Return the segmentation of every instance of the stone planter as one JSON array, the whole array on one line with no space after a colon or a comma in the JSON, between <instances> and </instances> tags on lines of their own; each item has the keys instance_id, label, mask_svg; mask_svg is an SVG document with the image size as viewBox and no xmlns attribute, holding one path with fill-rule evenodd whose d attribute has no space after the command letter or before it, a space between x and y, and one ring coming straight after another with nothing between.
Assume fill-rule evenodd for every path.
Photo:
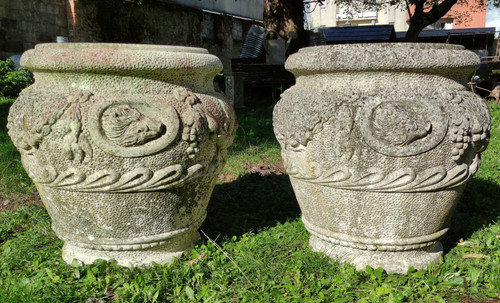
<instances>
[{"instance_id":1,"label":"stone planter","mask_svg":"<svg viewBox=\"0 0 500 303\"><path fill-rule=\"evenodd\" d=\"M169 46L110 44L42 44L22 55L21 63L35 74L35 84L23 91L11 108L8 122L9 134L22 156L23 165L34 182L53 221L53 228L58 236L64 240L63 259L70 264L74 258L88 264L96 259L116 259L120 265L148 265L152 262L165 263L192 246L199 237L197 230L206 216L206 208L218 174L226 161L227 149L235 135L236 121L233 109L213 88L213 77L223 68L220 60L203 49Z\"/></svg>"},{"instance_id":2,"label":"stone planter","mask_svg":"<svg viewBox=\"0 0 500 303\"><path fill-rule=\"evenodd\" d=\"M464 87L467 79L479 63L478 56L460 46L440 44L353 44L304 48L287 60L285 67L296 76L296 85L284 92L274 111L274 130L282 148L282 156L302 212L302 219L311 236L310 245L314 251L322 252L343 262L352 262L359 270L368 266L383 268L390 272L406 273L410 266L421 269L441 259L442 249L439 239L447 232L451 215L467 181L479 168L480 154L487 146L491 119L488 109L479 97Z\"/></svg>"}]
</instances>

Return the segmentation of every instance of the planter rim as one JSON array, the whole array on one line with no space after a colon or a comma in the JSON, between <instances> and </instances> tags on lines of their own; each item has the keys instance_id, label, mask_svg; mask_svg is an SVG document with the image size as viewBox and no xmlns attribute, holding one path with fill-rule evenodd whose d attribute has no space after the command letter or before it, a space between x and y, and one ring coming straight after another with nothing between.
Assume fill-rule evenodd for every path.
<instances>
[{"instance_id":1,"label":"planter rim","mask_svg":"<svg viewBox=\"0 0 500 303\"><path fill-rule=\"evenodd\" d=\"M193 47L165 45L139 44L101 43L46 43L36 45L34 49L26 51L21 58L21 65L33 71L85 72L114 72L121 73L129 71L141 71L145 72L152 71L163 73L168 70L205 69L216 73L222 70L222 64L216 56L210 54L206 49Z\"/></svg>"},{"instance_id":2,"label":"planter rim","mask_svg":"<svg viewBox=\"0 0 500 303\"><path fill-rule=\"evenodd\" d=\"M461 45L432 43L361 43L357 44L349 44L327 45L301 48L297 53L290 56L285 64L285 68L297 75L331 72L356 71L424 71L429 72L430 69L450 69L479 66L480 61L478 56Z\"/></svg>"},{"instance_id":3,"label":"planter rim","mask_svg":"<svg viewBox=\"0 0 500 303\"><path fill-rule=\"evenodd\" d=\"M185 46L171 45L145 44L117 43L112 43L74 42L69 43L43 43L35 45L35 49L39 50L46 49L89 49L87 50L96 49L115 49L139 51L143 50L154 51L182 52L201 53L208 54L208 50L202 48Z\"/></svg>"}]
</instances>

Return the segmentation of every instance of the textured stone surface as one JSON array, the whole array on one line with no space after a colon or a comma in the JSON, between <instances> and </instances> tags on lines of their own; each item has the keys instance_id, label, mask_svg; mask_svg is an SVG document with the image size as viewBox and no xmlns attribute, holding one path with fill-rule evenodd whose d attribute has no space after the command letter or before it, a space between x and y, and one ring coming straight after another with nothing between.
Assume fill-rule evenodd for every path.
<instances>
[{"instance_id":1,"label":"textured stone surface","mask_svg":"<svg viewBox=\"0 0 500 303\"><path fill-rule=\"evenodd\" d=\"M23 165L34 182L53 221L53 228L58 236L66 242L62 257L70 263L73 257L87 263L99 258L113 258L123 265L146 265L152 262L165 263L192 246L197 236L196 230L205 218L207 205L218 174L225 162L227 150L235 135L236 123L233 108L213 89L212 78L222 67L220 61L203 49L168 46L109 44L69 44L42 44L22 56L21 63L35 74L35 84L23 91L11 108L8 124L9 134L22 156Z\"/></svg>"},{"instance_id":2,"label":"textured stone surface","mask_svg":"<svg viewBox=\"0 0 500 303\"><path fill-rule=\"evenodd\" d=\"M479 62L478 56L460 46L439 44L353 44L304 48L286 61L286 68L296 75L296 85L284 92L274 111L274 131L281 145L284 163L300 205L305 226L312 235L310 244L313 249L345 262L353 262L358 269L369 265L404 274L409 267L424 268L441 255L439 240L447 231L450 217L467 181L479 169L480 153L487 147L491 120L488 109L479 97L465 89L462 84Z\"/></svg>"}]
</instances>

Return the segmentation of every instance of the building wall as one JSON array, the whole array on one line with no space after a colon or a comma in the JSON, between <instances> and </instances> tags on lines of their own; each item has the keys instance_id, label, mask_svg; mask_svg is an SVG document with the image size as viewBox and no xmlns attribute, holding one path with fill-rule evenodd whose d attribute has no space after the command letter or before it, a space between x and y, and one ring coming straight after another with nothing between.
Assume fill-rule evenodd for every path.
<instances>
[{"instance_id":1,"label":"building wall","mask_svg":"<svg viewBox=\"0 0 500 303\"><path fill-rule=\"evenodd\" d=\"M406 15L407 17L406 10L403 8L394 6L390 6L383 9L377 12L378 24L393 24L395 31L407 31L409 26L406 20Z\"/></svg>"},{"instance_id":2,"label":"building wall","mask_svg":"<svg viewBox=\"0 0 500 303\"><path fill-rule=\"evenodd\" d=\"M394 6L384 8L378 11L366 12L362 12L352 17L349 17L342 13L342 9L335 4L334 0L326 0L324 6L318 6L311 12L310 17L311 22L310 26L311 28L322 27L329 27L351 25L351 26L376 25L381 25L394 24L395 30L398 31L405 31L408 29L408 25L406 21L406 14L405 10Z\"/></svg>"},{"instance_id":3,"label":"building wall","mask_svg":"<svg viewBox=\"0 0 500 303\"><path fill-rule=\"evenodd\" d=\"M314 10L310 14L310 28L325 27L332 27L337 26L336 11L337 9L335 3L331 0L326 0L323 6L312 4L311 10L312 9Z\"/></svg>"},{"instance_id":4,"label":"building wall","mask_svg":"<svg viewBox=\"0 0 500 303\"><path fill-rule=\"evenodd\" d=\"M75 14L76 18L70 17L70 41L79 42L113 42L136 43L191 46L206 48L209 52L218 56L223 63L225 73L231 70L231 58L238 57L242 48L244 36L252 24L251 20L235 18L227 15L209 13L198 9L178 5L162 1L144 0L139 4L119 1L69 0L70 6L70 16Z\"/></svg>"},{"instance_id":5,"label":"building wall","mask_svg":"<svg viewBox=\"0 0 500 303\"><path fill-rule=\"evenodd\" d=\"M477 1L468 1L466 2L457 2L447 14L442 18L449 18L453 19L453 29L470 28L481 28L486 26L486 1L482 5Z\"/></svg>"},{"instance_id":6,"label":"building wall","mask_svg":"<svg viewBox=\"0 0 500 303\"><path fill-rule=\"evenodd\" d=\"M392 6L382 9L376 12L376 17L369 18L366 11L351 18L342 15L341 10L336 5L334 0L327 0L323 7L318 6L311 14L311 28L326 26L324 27L342 26L347 23L351 25L368 25L373 24L371 20L375 20L375 24L394 24L395 31L407 31L409 19L405 9ZM456 4L440 21L429 27L436 29L480 28L485 27L486 21L486 3L482 4L475 0L470 0Z\"/></svg>"},{"instance_id":7,"label":"building wall","mask_svg":"<svg viewBox=\"0 0 500 303\"><path fill-rule=\"evenodd\" d=\"M474 0L467 0L469 1L458 2L451 8L449 12L442 17L439 21L427 27L427 29L453 29L476 28L484 28L486 25L486 14L487 8L486 1L481 4L480 1ZM413 13L414 9L414 6L410 6L409 11ZM407 21L409 21L409 17L407 14Z\"/></svg>"},{"instance_id":8,"label":"building wall","mask_svg":"<svg viewBox=\"0 0 500 303\"><path fill-rule=\"evenodd\" d=\"M10 56L14 54L18 54L28 49L33 48L35 44L47 42L55 42L57 36L67 36L68 32L66 6L66 0L0 0L0 58L2 59Z\"/></svg>"},{"instance_id":9,"label":"building wall","mask_svg":"<svg viewBox=\"0 0 500 303\"><path fill-rule=\"evenodd\" d=\"M206 48L211 53L219 57L223 63L225 72L231 71L231 58L238 57L241 51L245 35L250 27L255 21L207 12L196 8L175 4L165 0L142 0L140 4L128 1L116 0L0 0L0 58L5 58L14 54L19 54L39 43L56 42L56 36L69 37L70 42L102 42L180 45Z\"/></svg>"},{"instance_id":10,"label":"building wall","mask_svg":"<svg viewBox=\"0 0 500 303\"><path fill-rule=\"evenodd\" d=\"M257 20L263 20L263 8L264 0L202 0L204 1L196 0L159 0L168 3L174 3L186 6L212 11L219 12L231 15Z\"/></svg>"}]
</instances>

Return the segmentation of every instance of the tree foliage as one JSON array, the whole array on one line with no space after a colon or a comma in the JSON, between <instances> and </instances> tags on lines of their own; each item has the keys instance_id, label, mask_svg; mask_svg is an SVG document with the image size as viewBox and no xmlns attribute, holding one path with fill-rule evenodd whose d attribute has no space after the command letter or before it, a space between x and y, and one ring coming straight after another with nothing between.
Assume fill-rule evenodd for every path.
<instances>
[{"instance_id":1,"label":"tree foliage","mask_svg":"<svg viewBox=\"0 0 500 303\"><path fill-rule=\"evenodd\" d=\"M336 0L336 3L345 9L347 13L359 12L376 9L378 10L390 6L396 6L407 10L409 19L409 27L404 41L412 42L416 41L420 32L426 27L436 22L446 15L451 10L454 5L459 4L467 5L471 9L486 9L486 0L388 0ZM500 7L500 0L489 0L495 7ZM456 18L465 18L465 16L456 16Z\"/></svg>"},{"instance_id":2,"label":"tree foliage","mask_svg":"<svg viewBox=\"0 0 500 303\"><path fill-rule=\"evenodd\" d=\"M266 30L276 30L280 36L288 40L290 32L296 33L296 37L292 40L292 44L288 50L292 53L302 46L306 45L307 38L305 34L304 25L304 21L303 0L264 0L264 4L263 19Z\"/></svg>"}]
</instances>

